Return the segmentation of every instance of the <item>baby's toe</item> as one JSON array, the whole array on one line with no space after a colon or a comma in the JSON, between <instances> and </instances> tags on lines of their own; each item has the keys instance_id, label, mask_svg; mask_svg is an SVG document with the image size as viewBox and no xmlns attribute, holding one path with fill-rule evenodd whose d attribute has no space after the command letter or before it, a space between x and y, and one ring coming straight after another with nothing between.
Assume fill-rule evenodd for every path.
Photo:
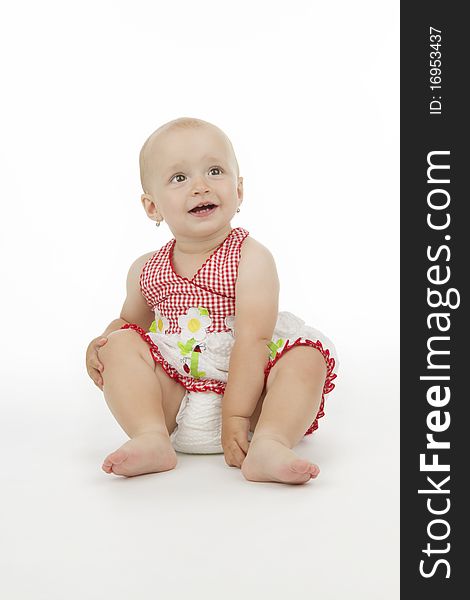
<instances>
[{"instance_id":1,"label":"baby's toe","mask_svg":"<svg viewBox=\"0 0 470 600\"><path fill-rule=\"evenodd\" d=\"M127 453L119 449L112 453L107 456L103 463L102 468L105 472L109 473L113 472L113 465L120 465L127 457Z\"/></svg>"},{"instance_id":2,"label":"baby's toe","mask_svg":"<svg viewBox=\"0 0 470 600\"><path fill-rule=\"evenodd\" d=\"M309 470L311 478L316 478L320 472L320 470L318 466L314 464L311 464Z\"/></svg>"},{"instance_id":3,"label":"baby's toe","mask_svg":"<svg viewBox=\"0 0 470 600\"><path fill-rule=\"evenodd\" d=\"M298 476L294 479L301 482L306 482L313 478L317 477L319 470L318 466L311 463L305 459L294 459L290 465L290 469Z\"/></svg>"},{"instance_id":4,"label":"baby's toe","mask_svg":"<svg viewBox=\"0 0 470 600\"><path fill-rule=\"evenodd\" d=\"M290 465L291 469L297 473L306 474L310 471L311 464L308 460L304 459L296 459L292 461Z\"/></svg>"},{"instance_id":5,"label":"baby's toe","mask_svg":"<svg viewBox=\"0 0 470 600\"><path fill-rule=\"evenodd\" d=\"M111 462L111 464L120 464L128 457L128 453L125 451L121 449L120 449L108 455L109 462Z\"/></svg>"}]
</instances>

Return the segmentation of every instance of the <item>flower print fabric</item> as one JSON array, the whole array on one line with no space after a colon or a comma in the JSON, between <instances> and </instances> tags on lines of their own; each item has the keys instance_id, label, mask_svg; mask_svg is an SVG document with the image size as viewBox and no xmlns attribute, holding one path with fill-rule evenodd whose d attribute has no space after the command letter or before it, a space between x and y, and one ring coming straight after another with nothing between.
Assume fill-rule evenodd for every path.
<instances>
[{"instance_id":1,"label":"flower print fabric","mask_svg":"<svg viewBox=\"0 0 470 600\"><path fill-rule=\"evenodd\" d=\"M198 341L202 341L207 337L206 328L210 327L212 322L209 316L209 311L205 308L199 307L197 308L190 308L186 314L178 317L178 322L181 329L181 335L182 339L188 339L192 338Z\"/></svg>"},{"instance_id":2,"label":"flower print fabric","mask_svg":"<svg viewBox=\"0 0 470 600\"><path fill-rule=\"evenodd\" d=\"M158 311L155 311L155 320L151 325L149 329L151 331L155 333L164 333L169 327L169 323L167 319L163 316L158 313Z\"/></svg>"}]
</instances>

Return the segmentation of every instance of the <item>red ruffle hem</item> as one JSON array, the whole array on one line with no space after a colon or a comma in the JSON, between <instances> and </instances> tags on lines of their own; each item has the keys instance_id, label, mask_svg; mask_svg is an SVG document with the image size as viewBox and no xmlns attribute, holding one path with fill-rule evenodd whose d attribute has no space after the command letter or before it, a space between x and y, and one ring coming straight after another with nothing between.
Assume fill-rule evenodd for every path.
<instances>
[{"instance_id":1,"label":"red ruffle hem","mask_svg":"<svg viewBox=\"0 0 470 600\"><path fill-rule=\"evenodd\" d=\"M283 350L274 357L274 359L270 359L264 371L266 380L272 367L287 351L297 346L308 346L317 349L322 355L326 363L327 371L319 410L314 421L310 426L304 436L312 434L318 427L318 419L324 416L324 411L325 395L332 391L336 387L332 382L338 376L334 373L335 363L335 359L331 357L328 349L324 349L322 344L319 339L316 342L306 339L302 341L302 338L298 338L295 342L289 344L289 340L287 340Z\"/></svg>"},{"instance_id":2,"label":"red ruffle hem","mask_svg":"<svg viewBox=\"0 0 470 600\"><path fill-rule=\"evenodd\" d=\"M156 363L160 364L164 370L169 376L177 381L189 391L201 392L208 391L212 391L218 394L224 394L226 383L213 379L196 379L192 377L181 375L161 354L157 346L150 337L146 331L136 324L129 323L122 326L121 329L131 329L139 333L149 346L150 351ZM325 395L332 391L336 387L332 382L338 376L334 373L335 363L335 359L331 357L328 349L324 349L322 343L318 340L315 342L307 339L302 341L302 337L290 344L288 339L283 350L268 362L264 372L266 381L271 369L284 354L292 348L298 346L309 346L318 349L324 358L327 368L327 372L322 394L319 410L314 421L310 426L304 436L312 434L318 427L318 419L324 416L324 409Z\"/></svg>"}]
</instances>

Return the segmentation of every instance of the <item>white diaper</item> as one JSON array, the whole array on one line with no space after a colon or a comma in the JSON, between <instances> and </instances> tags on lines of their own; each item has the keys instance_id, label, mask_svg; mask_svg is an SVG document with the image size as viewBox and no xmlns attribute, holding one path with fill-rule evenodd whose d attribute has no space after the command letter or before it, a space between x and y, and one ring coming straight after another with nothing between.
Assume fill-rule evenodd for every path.
<instances>
[{"instance_id":1,"label":"white diaper","mask_svg":"<svg viewBox=\"0 0 470 600\"><path fill-rule=\"evenodd\" d=\"M223 453L221 442L222 414L222 395L214 392L199 392L187 391L183 399L176 418L177 426L170 436L175 451L192 454L212 454ZM252 438L253 433L249 432L248 439Z\"/></svg>"},{"instance_id":2,"label":"white diaper","mask_svg":"<svg viewBox=\"0 0 470 600\"><path fill-rule=\"evenodd\" d=\"M195 454L206 454L223 453L221 442L221 431L222 419L221 410L222 395L212 392L197 392L187 391L183 399L176 418L177 426L169 437L175 450L181 452Z\"/></svg>"}]
</instances>

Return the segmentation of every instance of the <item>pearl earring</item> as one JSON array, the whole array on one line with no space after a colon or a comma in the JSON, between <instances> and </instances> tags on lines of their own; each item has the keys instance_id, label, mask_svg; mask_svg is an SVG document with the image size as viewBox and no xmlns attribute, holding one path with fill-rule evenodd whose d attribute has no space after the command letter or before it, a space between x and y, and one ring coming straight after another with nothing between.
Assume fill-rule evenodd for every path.
<instances>
[{"instance_id":1,"label":"pearl earring","mask_svg":"<svg viewBox=\"0 0 470 600\"><path fill-rule=\"evenodd\" d=\"M240 208L238 207L236 212L239 213L240 212Z\"/></svg>"},{"instance_id":2,"label":"pearl earring","mask_svg":"<svg viewBox=\"0 0 470 600\"><path fill-rule=\"evenodd\" d=\"M159 227L161 223L161 221L156 221L156 227Z\"/></svg>"}]
</instances>

